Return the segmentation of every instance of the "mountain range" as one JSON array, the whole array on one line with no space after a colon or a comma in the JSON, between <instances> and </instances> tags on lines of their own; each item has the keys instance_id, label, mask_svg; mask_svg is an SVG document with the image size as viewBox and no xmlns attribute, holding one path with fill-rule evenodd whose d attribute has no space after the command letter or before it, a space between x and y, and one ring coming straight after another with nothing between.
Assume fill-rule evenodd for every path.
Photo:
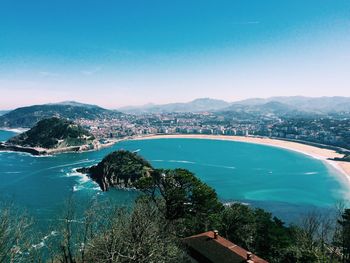
<instances>
[{"instance_id":1,"label":"mountain range","mask_svg":"<svg viewBox=\"0 0 350 263\"><path fill-rule=\"evenodd\" d=\"M159 105L153 104L148 104L141 106L130 106L117 109L122 112L138 114L141 113L157 113L180 112L194 112L213 111L221 109L230 106L230 103L223 100L214 99L208 98L201 98L185 103L172 103Z\"/></svg>"},{"instance_id":2,"label":"mountain range","mask_svg":"<svg viewBox=\"0 0 350 263\"><path fill-rule=\"evenodd\" d=\"M293 112L323 114L334 112L350 112L350 97L319 97L315 98L311 97L295 96L290 97L282 97L260 98L256 98L233 102L221 100L206 98L197 99L186 103L173 103L160 105L150 104L138 107L127 107L119 108L119 110L128 113L138 114L145 113L158 113L181 112L202 112L206 111L217 112L227 111L252 112L262 112L283 114Z\"/></svg>"},{"instance_id":3,"label":"mountain range","mask_svg":"<svg viewBox=\"0 0 350 263\"><path fill-rule=\"evenodd\" d=\"M0 116L0 127L15 128L21 127L28 128L32 127L39 121L46 118L55 117L59 117L74 121L81 118L93 120L100 119L104 119L119 118L123 112L129 114L143 114L179 112L192 112L194 113L207 112L231 114L239 114L240 116L251 115L262 115L271 114L281 116L300 115L304 114L313 115L325 115L335 113L343 113L350 114L350 97L319 97L315 98L311 97L294 96L289 97L254 98L235 102L230 102L222 100L207 98L201 98L185 103L172 103L159 105L153 104L149 104L142 106L123 107L116 110L111 110L102 108L96 105L87 104L71 101L23 107L10 111Z\"/></svg>"}]
</instances>

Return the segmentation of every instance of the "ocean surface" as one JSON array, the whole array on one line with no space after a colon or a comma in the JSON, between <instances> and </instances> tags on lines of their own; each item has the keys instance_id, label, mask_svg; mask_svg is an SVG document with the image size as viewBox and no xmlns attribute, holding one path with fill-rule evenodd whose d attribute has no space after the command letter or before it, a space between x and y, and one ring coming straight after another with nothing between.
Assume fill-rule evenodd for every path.
<instances>
[{"instance_id":1,"label":"ocean surface","mask_svg":"<svg viewBox=\"0 0 350 263\"><path fill-rule=\"evenodd\" d=\"M215 189L223 202L241 202L266 209L288 222L295 220L303 214L313 210L327 211L333 208L338 202L347 200L346 194L349 190L347 185L342 181L342 175L319 160L291 151L267 146L238 142L215 140L191 139L157 139L151 140L124 141L109 148L93 152L60 154L46 157L34 157L27 154L8 152L0 152L0 199L9 199L14 203L27 211L38 222L51 222L57 219L69 197L73 197L80 208L94 199L100 202L107 200L119 205L131 205L138 194L136 191L118 190L114 189L108 192L101 192L98 185L85 176L75 172L76 168L93 165L100 161L106 154L119 149L124 149L137 152L152 163L155 167L164 168L185 168L191 170L202 180ZM0 131L0 142L16 134L7 131Z\"/></svg>"}]
</instances>

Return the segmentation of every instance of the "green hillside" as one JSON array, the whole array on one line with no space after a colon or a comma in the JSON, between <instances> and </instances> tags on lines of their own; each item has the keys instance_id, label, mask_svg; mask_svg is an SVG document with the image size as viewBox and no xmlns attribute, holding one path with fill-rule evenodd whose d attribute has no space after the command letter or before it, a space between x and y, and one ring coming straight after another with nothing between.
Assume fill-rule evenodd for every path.
<instances>
[{"instance_id":1,"label":"green hillside","mask_svg":"<svg viewBox=\"0 0 350 263\"><path fill-rule=\"evenodd\" d=\"M0 117L0 127L19 128L17 127L29 128L33 127L37 122L43 119L54 117L68 119L73 121L79 119L86 119L93 120L98 119L113 118L117 118L122 114L119 112L108 110L95 105L91 105L74 102L63 102L65 103L52 104L36 105L25 107L18 108L5 114Z\"/></svg>"},{"instance_id":2,"label":"green hillside","mask_svg":"<svg viewBox=\"0 0 350 263\"><path fill-rule=\"evenodd\" d=\"M86 130L80 126L71 121L54 117L53 118L45 119L40 121L32 128L30 130L8 140L7 144L17 145L25 147L40 147L50 149L55 148L59 148L73 146L79 146L91 143L95 139L93 135Z\"/></svg>"}]
</instances>

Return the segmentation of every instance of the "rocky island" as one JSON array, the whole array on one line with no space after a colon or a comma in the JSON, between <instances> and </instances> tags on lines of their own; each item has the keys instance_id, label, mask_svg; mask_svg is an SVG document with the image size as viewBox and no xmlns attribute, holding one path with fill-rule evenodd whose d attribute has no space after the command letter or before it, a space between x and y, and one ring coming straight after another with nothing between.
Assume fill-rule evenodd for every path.
<instances>
[{"instance_id":1,"label":"rocky island","mask_svg":"<svg viewBox=\"0 0 350 263\"><path fill-rule=\"evenodd\" d=\"M0 150L26 152L35 155L41 155L66 152L73 152L97 149L100 147L100 143L95 138L89 131L71 121L55 117L50 118L39 121L33 128L10 139L4 143L0 143Z\"/></svg>"},{"instance_id":2,"label":"rocky island","mask_svg":"<svg viewBox=\"0 0 350 263\"><path fill-rule=\"evenodd\" d=\"M109 187L126 188L130 188L134 187L134 183L138 181L140 178L147 177L151 176L151 172L154 170L150 163L135 153L133 152L123 150L119 150L111 153L104 157L102 161L96 165L88 168L83 168L77 169L78 172L88 174L93 180L97 182L103 191L108 191Z\"/></svg>"}]
</instances>

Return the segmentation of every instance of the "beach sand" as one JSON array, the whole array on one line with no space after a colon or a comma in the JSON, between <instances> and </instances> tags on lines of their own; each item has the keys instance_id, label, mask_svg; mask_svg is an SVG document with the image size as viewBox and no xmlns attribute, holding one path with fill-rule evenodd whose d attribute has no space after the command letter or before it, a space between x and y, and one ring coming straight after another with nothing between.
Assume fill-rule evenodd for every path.
<instances>
[{"instance_id":1,"label":"beach sand","mask_svg":"<svg viewBox=\"0 0 350 263\"><path fill-rule=\"evenodd\" d=\"M312 157L320 160L324 162L329 166L334 168L342 174L345 175L344 179L346 179L347 184L350 184L350 162L345 162L329 160L329 158L340 158L344 156L343 154L340 154L333 150L321 148L313 146L295 142L267 138L255 137L234 136L214 135L150 135L146 136L141 136L132 138L135 140L156 139L177 138L184 138L207 139L224 140L241 142L258 144L277 147L298 152Z\"/></svg>"}]
</instances>

